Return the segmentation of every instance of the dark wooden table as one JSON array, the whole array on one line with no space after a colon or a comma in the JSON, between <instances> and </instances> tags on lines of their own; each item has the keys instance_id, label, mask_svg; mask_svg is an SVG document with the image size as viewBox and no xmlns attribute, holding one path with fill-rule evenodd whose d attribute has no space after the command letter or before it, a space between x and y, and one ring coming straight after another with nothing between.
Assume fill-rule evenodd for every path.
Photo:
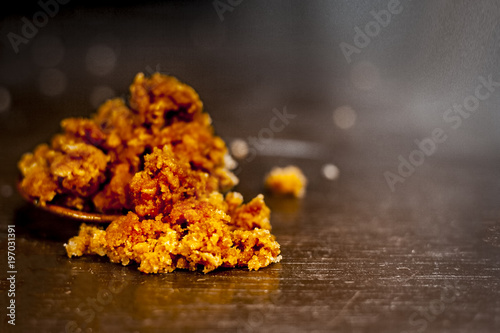
<instances>
[{"instance_id":1,"label":"dark wooden table","mask_svg":"<svg viewBox=\"0 0 500 333\"><path fill-rule=\"evenodd\" d=\"M294 2L254 5L244 1L221 21L212 5L174 4L122 7L116 11L70 4L16 55L5 47L0 54L1 84L11 93L11 107L0 112L0 173L0 303L2 332L439 332L500 332L500 155L498 151L498 90L456 131L441 118L452 103L460 103L475 90L479 75L498 77L498 58L489 38L467 51L483 50L482 57L454 58L464 50L445 48L449 29L455 32L462 48L468 39L451 28L432 33L422 21L442 22L431 2L415 4L390 25L355 60L369 60L368 73L347 62L338 48L339 42L352 40L352 27L370 19L360 14L387 5L383 2L349 11L346 4L310 5ZM167 72L194 86L199 92L219 134L227 141L257 137L262 129L268 127L275 107L297 116L262 147L254 160L240 162L238 188L247 200L263 191L263 176L275 165L298 164L310 181L303 200L276 198L266 193L266 201L271 208L273 231L281 245L283 261L255 272L239 269L223 269L208 273L179 271L161 275L143 275L133 266L123 267L100 257L66 258L63 244L78 231L78 223L52 216L24 203L14 188L18 173L15 165L21 154L58 132L58 121L67 116L88 116L94 109L89 100L93 88L100 85L111 87L117 96L125 92L135 73L150 68ZM36 42L46 36L58 36L65 47L65 56L55 67L66 75L65 92L52 97L41 94L38 82L43 66L36 65ZM430 136L434 128L441 128L448 137L392 190L383 175L387 172L398 174L399 156L408 160L418 141ZM109 45L116 51L116 63L111 74L96 76L84 69L86 51L94 42ZM7 324L6 308L9 300L7 225L15 225L15 286L16 326ZM341 129L333 122L333 110L348 104L358 115L353 127ZM483 9L468 17L470 27L500 17L496 11ZM330 162L341 170L337 180L328 180L321 171ZM16 27L23 13L19 7L17 14L5 20L3 27ZM442 10L442 16L471 13L463 3L452 12ZM452 73L440 61L458 69ZM427 49L424 42L442 46ZM430 54L421 58L423 48Z\"/></svg>"}]
</instances>

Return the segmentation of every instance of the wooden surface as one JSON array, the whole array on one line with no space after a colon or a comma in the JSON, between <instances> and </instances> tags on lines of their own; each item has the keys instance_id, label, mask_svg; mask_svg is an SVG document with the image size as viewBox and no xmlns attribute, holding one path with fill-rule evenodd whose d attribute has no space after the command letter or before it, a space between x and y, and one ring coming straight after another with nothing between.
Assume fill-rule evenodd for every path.
<instances>
[{"instance_id":1,"label":"wooden surface","mask_svg":"<svg viewBox=\"0 0 500 333\"><path fill-rule=\"evenodd\" d=\"M2 48L0 82L12 95L11 108L0 113L1 164L0 169L0 308L2 332L335 332L500 332L500 160L498 152L498 90L456 131L441 119L452 103L461 103L476 87L478 73L498 79L497 53L490 48L492 39L478 39L473 43L450 26L441 29L432 2L412 3L414 11L405 11L355 59L375 63L379 74L374 86L357 87L351 76L355 64L347 64L337 45L352 38L352 27L364 23L370 10L386 6L383 2L349 11L341 2L324 8L302 2L242 3L221 22L209 1L197 12L194 5L168 4L101 11L71 2L18 55ZM287 126L264 145L255 159L240 164L238 188L248 200L262 191L263 177L273 166L295 164L303 169L310 182L303 200L279 199L266 194L266 201L271 208L273 231L282 247L283 261L253 273L243 269L219 270L206 274L182 271L161 275L143 275L133 266L123 267L100 257L66 258L63 244L78 231L78 223L53 216L28 205L15 190L18 173L15 165L22 154L57 133L59 120L69 116L86 116L95 111L88 99L94 87L105 84L122 96L136 72L157 67L192 85L200 94L219 134L226 140L254 137L271 122L274 108L296 115ZM38 79L43 70L34 60L36 41L47 35L60 37L66 47L64 59L55 66L68 76L66 90L52 97L41 94ZM407 158L416 147L415 141L427 137L438 126L450 137L392 192L383 176L386 171L397 173L400 155ZM16 327L7 324L7 226L16 225ZM117 62L111 74L99 77L85 70L86 51L95 42L117 47ZM350 104L357 116L354 126L343 130L333 123L333 109ZM470 27L478 16L485 25L492 10L466 9L463 4L443 14L465 16ZM448 41L429 30L428 19L436 23L436 32L458 33L452 45L469 48L456 50L442 45ZM327 162L337 165L341 172L338 180L327 180L321 170ZM4 27L16 26L24 12L20 7L17 14L6 21ZM469 56L479 49L482 57ZM424 50L430 53L425 57L417 56ZM471 67L478 71L466 76Z\"/></svg>"},{"instance_id":2,"label":"wooden surface","mask_svg":"<svg viewBox=\"0 0 500 333\"><path fill-rule=\"evenodd\" d=\"M341 178L334 182L313 178L306 198L300 201L271 198L267 200L273 210L272 220L274 232L282 246L283 261L254 273L242 269L217 271L207 274L179 271L163 275L143 275L134 268L109 263L107 259L92 257L67 259L62 245L78 228L74 222L50 216L29 206L21 205L14 217L17 235L18 292L16 299L18 306L16 331L64 332L67 327L91 328L87 332L159 332L170 331L237 332L417 332L495 332L500 324L499 284L500 271L500 242L499 211L494 200L498 195L500 182L497 169L473 165L469 167L439 166L440 180L432 179L432 174L415 174L420 180L408 185L400 196L383 197L380 192L387 191L369 177L379 173L362 160L341 168ZM274 164L275 159L270 158L242 177L242 183L260 184L249 177L259 177L266 163ZM477 191L489 194L480 200L471 195ZM5 242L2 242L1 257L5 259ZM3 279L2 290L7 287Z\"/></svg>"}]
</instances>

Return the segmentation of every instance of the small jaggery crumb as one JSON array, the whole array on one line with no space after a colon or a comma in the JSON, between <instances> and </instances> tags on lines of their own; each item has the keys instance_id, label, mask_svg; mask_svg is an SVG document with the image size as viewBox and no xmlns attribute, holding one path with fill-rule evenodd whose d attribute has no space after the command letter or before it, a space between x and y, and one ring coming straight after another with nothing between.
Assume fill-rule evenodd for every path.
<instances>
[{"instance_id":1,"label":"small jaggery crumb","mask_svg":"<svg viewBox=\"0 0 500 333\"><path fill-rule=\"evenodd\" d=\"M302 198L305 194L307 182L307 179L301 170L295 166L291 165L283 168L278 167L274 167L266 177L265 180L265 187L273 193L281 195L291 195L298 198Z\"/></svg>"},{"instance_id":2,"label":"small jaggery crumb","mask_svg":"<svg viewBox=\"0 0 500 333\"><path fill-rule=\"evenodd\" d=\"M61 122L62 133L55 135L49 144L41 144L31 153L24 154L18 164L22 177L20 187L24 194L42 205L57 205L86 212L122 215L104 228L82 223L79 233L64 245L69 258L90 255L107 256L111 262L127 265L136 262L140 271L146 273L167 273L177 269L202 270L204 274L220 267L246 267L250 270L256 270L281 260L280 245L271 233L270 212L261 194L245 204L241 193L229 191L238 183L238 179L230 170L227 147L224 141L214 133L210 117L203 109L203 104L195 90L173 77L155 73L150 78L138 73L130 87L130 97L127 104L123 99L108 100L99 107L96 114L89 118L68 118Z\"/></svg>"}]
</instances>

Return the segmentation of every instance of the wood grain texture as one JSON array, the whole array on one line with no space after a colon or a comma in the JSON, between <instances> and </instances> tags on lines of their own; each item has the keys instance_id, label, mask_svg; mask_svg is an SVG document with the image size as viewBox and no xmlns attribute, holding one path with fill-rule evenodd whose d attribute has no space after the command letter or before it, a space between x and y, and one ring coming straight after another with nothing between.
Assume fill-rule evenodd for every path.
<instances>
[{"instance_id":1,"label":"wood grain texture","mask_svg":"<svg viewBox=\"0 0 500 333\"><path fill-rule=\"evenodd\" d=\"M267 197L273 212L272 221L275 233L282 246L283 261L254 273L241 269L216 271L208 274L180 271L162 275L144 275L134 268L109 263L106 258L92 257L68 259L61 244L77 230L77 224L22 204L13 217L18 231L18 331L63 332L68 328L79 327L85 332L162 332L166 331L245 332L494 332L500 323L499 279L500 275L498 213L489 199L468 206L465 196L479 181L470 167L442 169L449 176L433 182L418 180L401 188L398 195L388 194L388 189L379 187L380 181L368 180L373 168L355 170L346 165L341 178L335 183L313 178L307 197L302 200ZM482 190L491 194L499 190L495 170L483 167L492 177ZM251 170L255 177L276 161L267 157ZM246 192L258 190L260 185L248 181ZM457 177L465 180L458 189L452 185ZM0 256L5 259L5 247L3 242ZM308 165L314 168L316 161L309 161ZM2 279L2 290L7 287ZM425 172L415 178L427 176Z\"/></svg>"}]
</instances>

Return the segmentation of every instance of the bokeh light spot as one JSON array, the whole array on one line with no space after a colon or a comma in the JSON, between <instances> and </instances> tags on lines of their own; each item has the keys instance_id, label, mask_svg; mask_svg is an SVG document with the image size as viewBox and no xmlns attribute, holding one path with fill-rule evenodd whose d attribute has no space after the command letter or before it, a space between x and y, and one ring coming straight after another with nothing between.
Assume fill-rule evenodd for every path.
<instances>
[{"instance_id":1,"label":"bokeh light spot","mask_svg":"<svg viewBox=\"0 0 500 333\"><path fill-rule=\"evenodd\" d=\"M96 86L98 87L94 87L90 95L90 102L93 107L97 109L102 103L109 99L114 97L115 95L115 91L111 88L107 86Z\"/></svg>"},{"instance_id":2,"label":"bokeh light spot","mask_svg":"<svg viewBox=\"0 0 500 333\"><path fill-rule=\"evenodd\" d=\"M40 92L47 96L56 96L62 94L66 88L67 80L66 75L58 69L50 68L51 69L46 69L41 72L38 80Z\"/></svg>"},{"instance_id":3,"label":"bokeh light spot","mask_svg":"<svg viewBox=\"0 0 500 333\"><path fill-rule=\"evenodd\" d=\"M339 176L339 171L338 167L332 164L325 164L322 168L322 173L325 178L329 180L336 180Z\"/></svg>"},{"instance_id":4,"label":"bokeh light spot","mask_svg":"<svg viewBox=\"0 0 500 333\"><path fill-rule=\"evenodd\" d=\"M2 184L0 188L0 192L3 197L7 198L12 196L13 192L12 186L11 186L7 184Z\"/></svg>"},{"instance_id":5,"label":"bokeh light spot","mask_svg":"<svg viewBox=\"0 0 500 333\"><path fill-rule=\"evenodd\" d=\"M116 54L113 49L105 45L94 45L89 48L86 57L86 66L88 71L95 75L99 76L103 76L112 72L116 64L117 60Z\"/></svg>"},{"instance_id":6,"label":"bokeh light spot","mask_svg":"<svg viewBox=\"0 0 500 333\"><path fill-rule=\"evenodd\" d=\"M234 139L230 144L230 150L232 155L237 159L241 159L245 158L248 154L249 153L249 149L248 145L246 141L242 139Z\"/></svg>"},{"instance_id":7,"label":"bokeh light spot","mask_svg":"<svg viewBox=\"0 0 500 333\"><path fill-rule=\"evenodd\" d=\"M355 110L352 107L348 106L341 106L334 110L333 115L333 120L336 126L342 129L348 129L355 125L357 117Z\"/></svg>"}]
</instances>

